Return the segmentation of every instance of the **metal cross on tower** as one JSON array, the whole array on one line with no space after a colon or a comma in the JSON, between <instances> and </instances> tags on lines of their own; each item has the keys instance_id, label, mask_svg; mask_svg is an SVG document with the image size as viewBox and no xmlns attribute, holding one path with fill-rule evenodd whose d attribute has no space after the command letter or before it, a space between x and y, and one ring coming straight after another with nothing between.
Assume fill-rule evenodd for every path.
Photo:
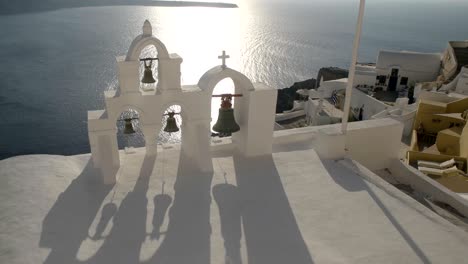
<instances>
[{"instance_id":1,"label":"metal cross on tower","mask_svg":"<svg viewBox=\"0 0 468 264\"><path fill-rule=\"evenodd\" d=\"M225 69L226 67L226 59L230 58L230 56L225 54L227 53L223 50L222 53L222 55L217 57L220 59L222 59L222 68Z\"/></svg>"}]
</instances>

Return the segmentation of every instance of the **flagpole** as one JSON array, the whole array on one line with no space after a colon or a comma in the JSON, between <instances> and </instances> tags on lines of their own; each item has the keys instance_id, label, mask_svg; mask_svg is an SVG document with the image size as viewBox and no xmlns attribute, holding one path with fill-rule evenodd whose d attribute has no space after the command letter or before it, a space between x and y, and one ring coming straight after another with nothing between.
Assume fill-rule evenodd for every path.
<instances>
[{"instance_id":1,"label":"flagpole","mask_svg":"<svg viewBox=\"0 0 468 264\"><path fill-rule=\"evenodd\" d=\"M342 132L345 136L347 132L348 120L350 111L350 107L352 94L353 85L358 54L361 35L365 6L365 0L360 0L360 5L358 18L353 46L353 49L351 65L349 71L348 81L346 89L344 108L344 111L342 121Z\"/></svg>"}]
</instances>

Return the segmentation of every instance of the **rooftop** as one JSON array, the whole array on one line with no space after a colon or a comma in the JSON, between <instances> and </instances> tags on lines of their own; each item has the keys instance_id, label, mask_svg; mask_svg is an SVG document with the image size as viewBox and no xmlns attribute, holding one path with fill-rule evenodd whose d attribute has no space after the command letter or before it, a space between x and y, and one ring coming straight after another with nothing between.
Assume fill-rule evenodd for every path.
<instances>
[{"instance_id":1,"label":"rooftop","mask_svg":"<svg viewBox=\"0 0 468 264\"><path fill-rule=\"evenodd\" d=\"M321 159L313 148L300 144L284 144L269 156L248 158L220 149L213 153L214 174L194 173L185 157L180 156L178 146L165 146L158 153L157 157L145 156L143 149L136 149L134 154L121 154L122 163L116 185L107 188L99 182L91 163L89 154L69 157L40 155L22 156L0 161L0 191L2 219L0 223L0 240L9 242L0 244L0 263L38 263L58 264L67 263L192 263L196 264L219 263L403 263L463 263L467 258L468 234L402 193L356 162L348 159L338 160Z\"/></svg>"},{"instance_id":2,"label":"rooftop","mask_svg":"<svg viewBox=\"0 0 468 264\"><path fill-rule=\"evenodd\" d=\"M393 67L397 65L401 66L401 70L408 70L415 71L416 68L420 72L434 72L438 73L440 66L441 54L437 53L425 53L405 51L395 51L383 50L379 52L376 67L380 69L384 69Z\"/></svg>"}]
</instances>

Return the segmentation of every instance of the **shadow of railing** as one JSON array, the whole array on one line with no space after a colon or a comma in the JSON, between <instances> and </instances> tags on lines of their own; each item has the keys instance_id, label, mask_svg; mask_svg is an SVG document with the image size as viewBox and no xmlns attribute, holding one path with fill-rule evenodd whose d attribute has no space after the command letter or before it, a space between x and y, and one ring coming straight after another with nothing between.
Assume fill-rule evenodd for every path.
<instances>
[{"instance_id":1,"label":"shadow of railing","mask_svg":"<svg viewBox=\"0 0 468 264\"><path fill-rule=\"evenodd\" d=\"M163 184L163 189L162 193L155 196L154 199L154 210L152 223L153 227L153 230L150 235L151 239L154 239L159 240L161 235L161 228L163 223L166 216L167 211L169 208L172 202L172 198L170 195L164 194L164 182Z\"/></svg>"},{"instance_id":2,"label":"shadow of railing","mask_svg":"<svg viewBox=\"0 0 468 264\"><path fill-rule=\"evenodd\" d=\"M352 164L353 167L349 168L345 167L337 161L331 160L321 160L324 166L333 180L344 189L350 192L366 191L382 211L387 218L392 224L423 264L424 263L431 263L431 262L424 252L417 244L411 236L399 222L386 206L385 206L381 200L375 193L366 183L363 178L357 175L349 175L351 171L359 171L359 168Z\"/></svg>"},{"instance_id":3,"label":"shadow of railing","mask_svg":"<svg viewBox=\"0 0 468 264\"><path fill-rule=\"evenodd\" d=\"M103 234L107 226L116 213L118 209L116 204L111 202L103 206L103 208L101 212L101 216L96 228L95 235L91 238L94 240L102 239Z\"/></svg>"},{"instance_id":4,"label":"shadow of railing","mask_svg":"<svg viewBox=\"0 0 468 264\"><path fill-rule=\"evenodd\" d=\"M88 236L88 230L101 206L104 199L113 187L102 183L98 170L94 169L91 159L80 175L75 179L71 183L64 192L60 194L57 200L47 214L42 223L42 229L39 243L39 247L44 248L50 248L50 252L44 263L49 264L78 263L76 256L81 244Z\"/></svg>"},{"instance_id":5,"label":"shadow of railing","mask_svg":"<svg viewBox=\"0 0 468 264\"><path fill-rule=\"evenodd\" d=\"M150 264L159 263L184 264L188 263L193 264L209 264L211 259L210 248L210 237L211 233L210 218L210 210L211 198L210 191L213 174L200 172L191 161L191 159L183 155L181 151L176 181L174 187L175 193L172 205L168 212L169 220L167 229L164 238L156 252L149 260L144 262Z\"/></svg>"},{"instance_id":6,"label":"shadow of railing","mask_svg":"<svg viewBox=\"0 0 468 264\"><path fill-rule=\"evenodd\" d=\"M112 264L116 263L135 264L139 263L140 252L142 244L146 238L147 205L148 201L146 195L148 188L150 177L154 168L156 156L145 156L137 181L134 187L121 202L117 212L113 218L113 226L109 234L105 239L103 244L96 254L85 262L91 264Z\"/></svg>"}]
</instances>

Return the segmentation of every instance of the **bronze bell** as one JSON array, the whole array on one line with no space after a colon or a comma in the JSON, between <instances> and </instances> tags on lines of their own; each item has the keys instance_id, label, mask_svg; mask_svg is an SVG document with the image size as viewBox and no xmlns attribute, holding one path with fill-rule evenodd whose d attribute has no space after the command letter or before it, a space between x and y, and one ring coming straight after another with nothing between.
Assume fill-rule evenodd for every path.
<instances>
[{"instance_id":1,"label":"bronze bell","mask_svg":"<svg viewBox=\"0 0 468 264\"><path fill-rule=\"evenodd\" d=\"M221 107L219 111L218 119L216 123L213 127L213 131L220 133L221 135L225 135L229 136L232 133L236 132L240 130L240 126L236 122L234 116L234 109L232 109L232 97L238 97L243 96L240 94L224 94L220 95L213 95L213 97L221 97Z\"/></svg>"},{"instance_id":2,"label":"bronze bell","mask_svg":"<svg viewBox=\"0 0 468 264\"><path fill-rule=\"evenodd\" d=\"M132 122L133 118L125 118L124 121L125 121L125 125L123 133L126 134L132 134L136 133L133 127L133 126Z\"/></svg>"},{"instance_id":3,"label":"bronze bell","mask_svg":"<svg viewBox=\"0 0 468 264\"><path fill-rule=\"evenodd\" d=\"M171 112L165 115L168 115L166 126L163 131L171 133L174 132L178 132L179 130L178 126L177 125L176 120L174 116L177 113Z\"/></svg>"},{"instance_id":4,"label":"bronze bell","mask_svg":"<svg viewBox=\"0 0 468 264\"><path fill-rule=\"evenodd\" d=\"M152 61L150 60L145 60L144 63L144 68L145 66L144 73L143 77L141 81L141 82L147 84L155 83L156 81L153 76L152 69L151 71ZM149 64L147 64L147 61L149 61Z\"/></svg>"},{"instance_id":5,"label":"bronze bell","mask_svg":"<svg viewBox=\"0 0 468 264\"><path fill-rule=\"evenodd\" d=\"M213 131L217 132L221 134L226 134L228 135L235 132L239 131L240 129L239 125L236 122L234 116L234 109L230 108L231 109L220 108L219 110L219 114L218 119L216 123L213 127Z\"/></svg>"}]
</instances>

